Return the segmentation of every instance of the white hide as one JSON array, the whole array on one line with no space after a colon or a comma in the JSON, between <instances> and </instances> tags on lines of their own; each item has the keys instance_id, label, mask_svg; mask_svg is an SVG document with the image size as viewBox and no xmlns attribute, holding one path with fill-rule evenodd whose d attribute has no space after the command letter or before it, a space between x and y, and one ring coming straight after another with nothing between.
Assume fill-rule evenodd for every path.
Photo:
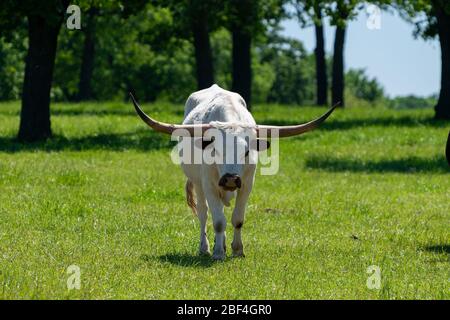
<instances>
[{"instance_id":1,"label":"white hide","mask_svg":"<svg viewBox=\"0 0 450 320\"><path fill-rule=\"evenodd\" d=\"M253 186L256 164L238 164L234 163L218 164L181 164L182 168L189 181L193 184L197 199L196 206L201 228L200 241L200 253L209 253L209 244L206 235L206 225L208 206L211 212L215 233L215 244L213 254L214 259L221 260L225 259L225 236L226 220L224 214L224 205L229 206L232 198L236 195L236 201L232 216L232 223L234 227L234 238L232 243L233 255L238 256L243 256L243 247L241 239L241 230L244 220L244 214L248 198ZM240 144L243 148L238 157L244 157L245 149L248 149L247 142L238 135L244 130L247 134L251 133L252 137L257 137L254 128L256 124L254 119L246 107L245 101L239 94L225 90L214 84L209 88L193 93L188 99L185 106L185 116L183 124L211 123L215 127L224 132L226 138L232 136L236 137L236 144ZM223 190L219 185L219 179L227 173L240 175L242 187L232 192ZM249 157L252 159L252 163L256 163L257 151L250 151ZM214 141L211 146L212 149L218 142Z\"/></svg>"}]
</instances>

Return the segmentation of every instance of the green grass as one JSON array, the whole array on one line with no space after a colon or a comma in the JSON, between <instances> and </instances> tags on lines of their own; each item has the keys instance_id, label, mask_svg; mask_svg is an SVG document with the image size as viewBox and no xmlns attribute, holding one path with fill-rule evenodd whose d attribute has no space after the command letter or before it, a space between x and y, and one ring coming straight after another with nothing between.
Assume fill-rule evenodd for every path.
<instances>
[{"instance_id":1,"label":"green grass","mask_svg":"<svg viewBox=\"0 0 450 320\"><path fill-rule=\"evenodd\" d=\"M180 169L170 161L171 138L150 131L135 115L130 104L117 103L95 104L57 104L52 106L54 138L46 143L23 145L14 140L18 124L19 103L0 103L0 298L100 299L123 298L156 299L328 299L449 299L450 209L450 171L443 155L450 123L431 121L432 110L398 111L383 109L350 109L337 111L320 130L301 136L282 140L280 144L280 170L276 176L258 176L248 207L243 233L246 259L228 259L218 263L197 255L199 233L197 219L191 213L184 200L184 177ZM254 115L258 122L280 124L309 120L323 112L320 108L270 106L255 106ZM178 122L182 119L182 105L157 104L144 107L160 120ZM67 267L74 264L81 268L81 290L67 290ZM367 289L367 268L372 265L381 267L381 289ZM228 254L232 233L230 222L228 228ZM214 241L209 218L209 240ZM230 220L230 208L225 214Z\"/></svg>"}]
</instances>

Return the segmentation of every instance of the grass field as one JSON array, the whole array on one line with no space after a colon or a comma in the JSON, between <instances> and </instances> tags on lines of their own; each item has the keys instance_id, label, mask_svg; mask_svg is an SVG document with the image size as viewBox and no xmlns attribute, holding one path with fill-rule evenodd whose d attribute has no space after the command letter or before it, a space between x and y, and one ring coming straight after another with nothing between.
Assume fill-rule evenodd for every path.
<instances>
[{"instance_id":1,"label":"grass field","mask_svg":"<svg viewBox=\"0 0 450 320\"><path fill-rule=\"evenodd\" d=\"M184 202L184 174L170 160L171 141L169 137L151 132L135 115L131 104L119 103L93 104L57 104L52 106L54 138L46 143L23 145L14 141L18 123L19 103L1 103L0 108L0 298L96 299L100 298L177 299L415 299L450 299L450 173L443 154L450 123L430 121L432 110L398 111L383 109L350 109L337 111L319 131L280 141L280 170L276 176L258 176L248 207L243 233L246 258L213 262L210 258L197 256L199 232L197 220ZM259 123L284 124L309 120L322 113L325 109L275 106L254 106L254 116ZM147 111L161 120L180 122L183 110L181 105L158 104L144 106ZM66 271L70 265L78 265L81 271L81 290L68 290L66 283L69 276ZM381 289L369 289L367 267L377 265L381 271ZM228 223L228 256L232 231ZM214 240L209 218L209 240ZM225 215L230 219L230 208Z\"/></svg>"}]
</instances>

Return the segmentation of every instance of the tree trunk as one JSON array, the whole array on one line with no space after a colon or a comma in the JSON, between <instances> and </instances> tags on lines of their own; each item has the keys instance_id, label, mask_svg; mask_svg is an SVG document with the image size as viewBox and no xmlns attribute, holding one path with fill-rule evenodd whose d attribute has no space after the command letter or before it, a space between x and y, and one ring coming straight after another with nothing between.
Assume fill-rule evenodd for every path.
<instances>
[{"instance_id":1,"label":"tree trunk","mask_svg":"<svg viewBox=\"0 0 450 320\"><path fill-rule=\"evenodd\" d=\"M247 105L247 107L250 111L251 105L251 87L252 81L251 58L251 36L237 27L232 29L232 40L233 44L232 53L232 90L240 94L244 99Z\"/></svg>"},{"instance_id":2,"label":"tree trunk","mask_svg":"<svg viewBox=\"0 0 450 320\"><path fill-rule=\"evenodd\" d=\"M240 94L245 101L249 110L251 109L251 94L252 80L251 57L251 48L253 27L255 23L254 19L257 19L254 15L257 2L253 0L234 0L229 2L232 3L232 13L230 19L231 23L230 28L232 35L232 90Z\"/></svg>"},{"instance_id":3,"label":"tree trunk","mask_svg":"<svg viewBox=\"0 0 450 320\"><path fill-rule=\"evenodd\" d=\"M28 17L28 25L29 45L26 60L25 75L22 96L22 104L20 126L18 136L19 140L30 142L45 139L51 136L50 109L50 95L57 44L57 39L61 23L50 25L47 21L45 17L30 15Z\"/></svg>"},{"instance_id":4,"label":"tree trunk","mask_svg":"<svg viewBox=\"0 0 450 320\"><path fill-rule=\"evenodd\" d=\"M198 90L210 87L214 82L214 75L212 53L209 36L208 26L206 17L206 13L198 17L198 19L194 19L194 22L192 28L193 33L195 54L196 64L197 84Z\"/></svg>"},{"instance_id":5,"label":"tree trunk","mask_svg":"<svg viewBox=\"0 0 450 320\"><path fill-rule=\"evenodd\" d=\"M445 119L450 120L450 15L446 13L444 9L439 5L437 1L433 1L434 9L438 23L439 41L440 39L442 65L441 70L441 86L439 98L437 105L435 107L435 119Z\"/></svg>"},{"instance_id":6,"label":"tree trunk","mask_svg":"<svg viewBox=\"0 0 450 320\"><path fill-rule=\"evenodd\" d=\"M80 73L80 79L78 89L78 100L81 101L89 100L93 98L91 83L94 67L95 45L95 21L98 11L95 7L90 9L87 15L87 21L86 26L83 31L85 36L84 41L82 57Z\"/></svg>"},{"instance_id":7,"label":"tree trunk","mask_svg":"<svg viewBox=\"0 0 450 320\"><path fill-rule=\"evenodd\" d=\"M344 94L345 85L344 72L344 52L346 31L346 27L337 26L336 31L334 47L333 67L332 82L332 105L339 103L341 107L345 107Z\"/></svg>"},{"instance_id":8,"label":"tree trunk","mask_svg":"<svg viewBox=\"0 0 450 320\"><path fill-rule=\"evenodd\" d=\"M315 8L315 14L317 19L321 23L315 23L316 46L315 50L316 70L316 89L317 105L327 105L328 84L327 79L327 73L325 53L325 48L324 32L322 20L322 14L320 8Z\"/></svg>"}]
</instances>

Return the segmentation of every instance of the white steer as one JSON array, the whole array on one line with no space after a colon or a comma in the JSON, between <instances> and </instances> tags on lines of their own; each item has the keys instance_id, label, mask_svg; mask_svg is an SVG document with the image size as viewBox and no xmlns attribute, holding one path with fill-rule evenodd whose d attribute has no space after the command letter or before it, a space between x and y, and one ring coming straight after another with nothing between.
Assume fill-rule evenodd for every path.
<instances>
[{"instance_id":1,"label":"white steer","mask_svg":"<svg viewBox=\"0 0 450 320\"><path fill-rule=\"evenodd\" d=\"M332 108L320 118L304 124L288 126L271 126L257 125L252 115L247 109L245 101L239 94L222 89L218 85L214 85L209 88L195 92L188 97L185 107L184 120L182 125L162 123L151 118L142 111L134 97L130 94L137 112L144 122L156 131L177 136L182 136L189 140L192 147L203 155L207 154L212 161L205 161L201 158L202 162L185 161L180 164L187 178L186 193L188 204L197 215L200 222L200 254L210 254L210 248L206 233L207 213L209 208L211 212L215 234L215 243L212 257L216 260L223 260L226 255L226 219L224 213L224 206L229 206L232 198L236 197L231 222L234 228L234 236L231 246L234 256L244 256L241 234L246 206L254 181L258 152L267 148L269 144L267 140L258 139L260 136L270 138L295 136L314 129L328 117L336 107ZM194 138L194 143L189 137Z\"/></svg>"}]
</instances>

